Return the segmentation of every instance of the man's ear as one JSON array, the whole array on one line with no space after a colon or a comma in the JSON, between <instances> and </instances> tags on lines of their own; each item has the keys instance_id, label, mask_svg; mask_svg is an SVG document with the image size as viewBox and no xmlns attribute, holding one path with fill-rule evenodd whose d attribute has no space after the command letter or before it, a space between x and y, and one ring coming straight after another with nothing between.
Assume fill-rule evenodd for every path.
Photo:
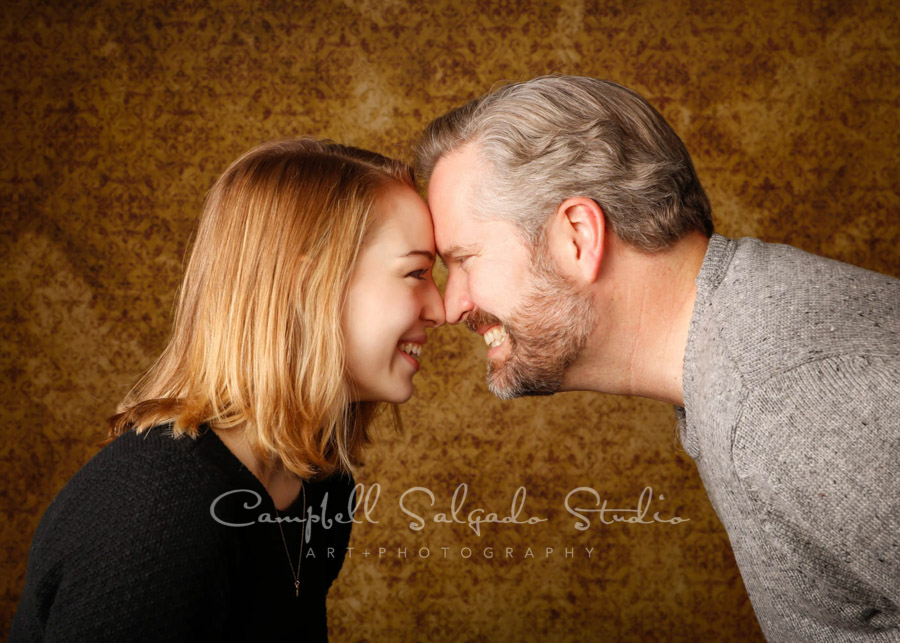
<instances>
[{"instance_id":1,"label":"man's ear","mask_svg":"<svg viewBox=\"0 0 900 643\"><path fill-rule=\"evenodd\" d=\"M605 218L601 208L594 200L586 197L571 197L562 202L550 222L548 229L548 239L549 249L556 261L558 267L567 275L583 283L592 283L596 280L603 254L605 235Z\"/></svg>"}]
</instances>

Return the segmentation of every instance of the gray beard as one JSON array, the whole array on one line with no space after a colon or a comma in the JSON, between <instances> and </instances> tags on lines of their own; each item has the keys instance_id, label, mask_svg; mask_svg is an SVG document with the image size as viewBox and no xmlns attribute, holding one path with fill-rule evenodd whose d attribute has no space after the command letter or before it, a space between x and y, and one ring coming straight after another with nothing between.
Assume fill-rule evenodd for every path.
<instances>
[{"instance_id":1,"label":"gray beard","mask_svg":"<svg viewBox=\"0 0 900 643\"><path fill-rule=\"evenodd\" d=\"M504 325L508 334L509 356L501 362L488 362L487 379L489 389L497 398L506 399L527 396L552 395L560 390L565 373L579 357L596 325L592 302L589 297L577 291L572 284L542 257L532 270L533 284L518 309L512 314L510 322ZM501 323L499 319L477 310L467 321L470 329L489 323Z\"/></svg>"}]
</instances>

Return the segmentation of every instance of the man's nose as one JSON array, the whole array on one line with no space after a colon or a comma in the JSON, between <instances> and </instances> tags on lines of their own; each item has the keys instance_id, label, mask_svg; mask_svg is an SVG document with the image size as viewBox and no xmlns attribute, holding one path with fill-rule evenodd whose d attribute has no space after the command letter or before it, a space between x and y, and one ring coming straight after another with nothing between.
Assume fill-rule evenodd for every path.
<instances>
[{"instance_id":1,"label":"man's nose","mask_svg":"<svg viewBox=\"0 0 900 643\"><path fill-rule=\"evenodd\" d=\"M446 284L444 295L444 309L446 322L452 324L456 324L464 320L466 314L474 309L474 304L470 301L466 280L454 274L449 274Z\"/></svg>"}]
</instances>

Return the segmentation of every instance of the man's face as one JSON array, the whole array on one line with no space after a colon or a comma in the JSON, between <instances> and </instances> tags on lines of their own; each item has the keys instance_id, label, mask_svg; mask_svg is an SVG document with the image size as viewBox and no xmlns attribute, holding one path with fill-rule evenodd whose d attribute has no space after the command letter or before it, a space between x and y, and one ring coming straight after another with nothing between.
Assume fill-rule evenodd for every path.
<instances>
[{"instance_id":1,"label":"man's face","mask_svg":"<svg viewBox=\"0 0 900 643\"><path fill-rule=\"evenodd\" d=\"M449 324L465 321L469 329L483 336L488 346L488 384L493 393L502 398L554 393L561 388L565 371L576 359L593 328L593 317L590 300L578 292L554 267L544 248L530 249L512 223L496 219L486 220L474 215L472 203L474 183L483 173L475 146L467 145L442 158L436 165L428 188L428 200L434 223L436 248L448 266L448 278L444 296L446 317Z\"/></svg>"}]
</instances>

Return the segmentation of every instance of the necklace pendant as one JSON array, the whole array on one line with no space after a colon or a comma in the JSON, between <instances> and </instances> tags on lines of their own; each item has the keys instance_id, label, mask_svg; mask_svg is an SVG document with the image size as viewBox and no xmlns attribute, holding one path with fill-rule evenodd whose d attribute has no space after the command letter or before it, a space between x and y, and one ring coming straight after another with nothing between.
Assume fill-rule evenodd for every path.
<instances>
[{"instance_id":1,"label":"necklace pendant","mask_svg":"<svg viewBox=\"0 0 900 643\"><path fill-rule=\"evenodd\" d=\"M299 597L299 587L300 585L299 580L295 580L294 586L295 584L295 596L298 597Z\"/></svg>"}]
</instances>

